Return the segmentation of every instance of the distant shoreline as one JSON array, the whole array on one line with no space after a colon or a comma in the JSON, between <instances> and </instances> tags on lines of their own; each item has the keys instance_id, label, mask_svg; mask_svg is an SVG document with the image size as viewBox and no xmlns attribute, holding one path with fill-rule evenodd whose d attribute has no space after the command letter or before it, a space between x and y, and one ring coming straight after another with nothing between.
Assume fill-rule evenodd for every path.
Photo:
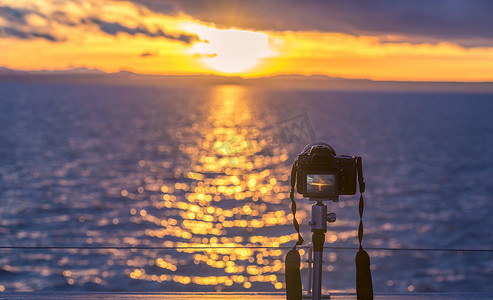
<instances>
[{"instance_id":1,"label":"distant shoreline","mask_svg":"<svg viewBox=\"0 0 493 300\"><path fill-rule=\"evenodd\" d=\"M282 75L260 78L227 77L212 75L191 75L187 76L167 75L145 75L128 72L112 73L95 72L89 73L51 72L36 72L14 71L0 72L0 82L55 84L98 85L133 86L164 86L187 87L201 87L223 85L236 85L272 89L286 89L344 91L403 92L477 93L493 93L493 82L412 82L390 81L377 81L362 79L348 79L322 76Z\"/></svg>"}]
</instances>

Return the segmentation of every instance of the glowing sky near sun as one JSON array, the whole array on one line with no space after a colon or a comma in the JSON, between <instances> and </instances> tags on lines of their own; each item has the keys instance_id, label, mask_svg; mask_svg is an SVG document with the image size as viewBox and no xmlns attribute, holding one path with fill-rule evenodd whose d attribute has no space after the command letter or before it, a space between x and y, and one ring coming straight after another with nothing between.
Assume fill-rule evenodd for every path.
<instances>
[{"instance_id":1,"label":"glowing sky near sun","mask_svg":"<svg viewBox=\"0 0 493 300\"><path fill-rule=\"evenodd\" d=\"M255 77L283 74L322 75L383 80L452 81L493 81L493 38L477 24L462 25L468 30L454 36L431 23L427 29L423 24L410 24L414 31L405 29L404 22L398 19L386 21L376 20L371 24L361 16L375 14L377 10L352 10L353 23L345 23L334 17L329 25L317 12L327 7L299 6L292 1L284 1L286 8L276 15L273 7L253 1L257 6L242 7L240 2L233 1L239 8L234 10L224 1L207 1L208 6L203 9L211 14L202 13L177 1L165 1L159 2L147 0L123 1L69 0L62 1L0 0L0 67L23 70L54 70L80 68L97 69L108 72L129 71L147 74L170 74L174 75L209 74ZM451 21L463 8L448 7L444 13ZM419 10L415 7L398 7L388 7L389 13L405 9ZM333 8L347 14L350 8L342 6ZM417 1L418 6L426 2ZM286 20L281 18L295 16Z\"/></svg>"}]
</instances>

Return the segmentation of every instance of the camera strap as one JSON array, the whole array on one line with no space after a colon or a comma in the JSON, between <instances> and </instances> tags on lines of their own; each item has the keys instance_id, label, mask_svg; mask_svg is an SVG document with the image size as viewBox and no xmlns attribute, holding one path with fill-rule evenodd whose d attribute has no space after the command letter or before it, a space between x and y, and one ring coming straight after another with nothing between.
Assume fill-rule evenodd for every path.
<instances>
[{"instance_id":1,"label":"camera strap","mask_svg":"<svg viewBox=\"0 0 493 300\"><path fill-rule=\"evenodd\" d=\"M296 212L297 208L294 196L296 180L297 163L296 161L293 165L291 173L291 184L290 197L292 205L291 208L293 216L293 224L296 231L298 235L298 240L291 250L287 254L285 260L285 267L286 289L287 300L302 300L302 287L300 270L300 266L301 258L296 246L302 245L304 241L301 235L300 231L300 227L298 222L296 218Z\"/></svg>"},{"instance_id":2,"label":"camera strap","mask_svg":"<svg viewBox=\"0 0 493 300\"><path fill-rule=\"evenodd\" d=\"M297 245L302 245L304 241L304 240L301 235L300 231L300 227L298 222L296 218L296 213L297 207L296 202L294 198L296 179L297 166L297 162L296 161L293 165L291 173L291 184L290 197L292 206L291 207L292 212L293 216L293 224L296 231L298 235L298 240L293 248L294 249L295 249Z\"/></svg>"},{"instance_id":3,"label":"camera strap","mask_svg":"<svg viewBox=\"0 0 493 300\"><path fill-rule=\"evenodd\" d=\"M364 203L363 194L365 190L365 185L362 168L362 161L361 157L355 157L357 169L358 181L360 193L359 208L359 212L360 220L358 232L359 246L359 250L356 256L355 263L356 261L356 284L357 300L373 300L373 293L371 273L370 266L370 258L367 252L363 249L362 245L363 233L363 222L362 220L364 208Z\"/></svg>"}]
</instances>

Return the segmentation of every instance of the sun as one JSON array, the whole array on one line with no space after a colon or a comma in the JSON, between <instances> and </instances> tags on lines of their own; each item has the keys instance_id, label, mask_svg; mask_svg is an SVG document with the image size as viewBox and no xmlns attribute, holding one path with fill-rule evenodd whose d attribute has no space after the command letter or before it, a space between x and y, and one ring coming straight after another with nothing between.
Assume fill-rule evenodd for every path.
<instances>
[{"instance_id":1,"label":"sun","mask_svg":"<svg viewBox=\"0 0 493 300\"><path fill-rule=\"evenodd\" d=\"M190 53L198 56L202 62L215 71L228 74L240 74L248 71L259 65L262 58L273 56L276 53L271 49L269 41L269 36L265 33L234 29L218 29L201 25L189 24L183 28L198 35L203 41L194 44L190 49Z\"/></svg>"}]
</instances>

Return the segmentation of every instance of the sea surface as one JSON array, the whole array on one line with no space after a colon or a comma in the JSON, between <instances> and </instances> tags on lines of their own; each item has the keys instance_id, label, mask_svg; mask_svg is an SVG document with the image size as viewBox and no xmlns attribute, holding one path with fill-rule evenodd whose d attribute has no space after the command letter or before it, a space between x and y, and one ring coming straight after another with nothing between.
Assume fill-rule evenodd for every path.
<instances>
[{"instance_id":1,"label":"sea surface","mask_svg":"<svg viewBox=\"0 0 493 300\"><path fill-rule=\"evenodd\" d=\"M201 87L120 86L18 83L0 83L0 291L271 291L284 289L284 254L296 241L289 197L289 177L293 161L306 144L316 141L328 142L340 154L362 156L366 183L363 245L370 250L374 292L493 292L493 252L463 250L493 250L493 95L484 94L351 92L259 89L253 87L229 85ZM342 196L340 202L329 202L329 211L337 213L337 222L329 224L324 251L323 286L325 290L354 291L359 196ZM307 247L310 243L310 201L297 195L298 210L297 215ZM308 266L304 261L302 274L305 291L308 283ZM308 260L308 251L302 247L303 261Z\"/></svg>"}]
</instances>

